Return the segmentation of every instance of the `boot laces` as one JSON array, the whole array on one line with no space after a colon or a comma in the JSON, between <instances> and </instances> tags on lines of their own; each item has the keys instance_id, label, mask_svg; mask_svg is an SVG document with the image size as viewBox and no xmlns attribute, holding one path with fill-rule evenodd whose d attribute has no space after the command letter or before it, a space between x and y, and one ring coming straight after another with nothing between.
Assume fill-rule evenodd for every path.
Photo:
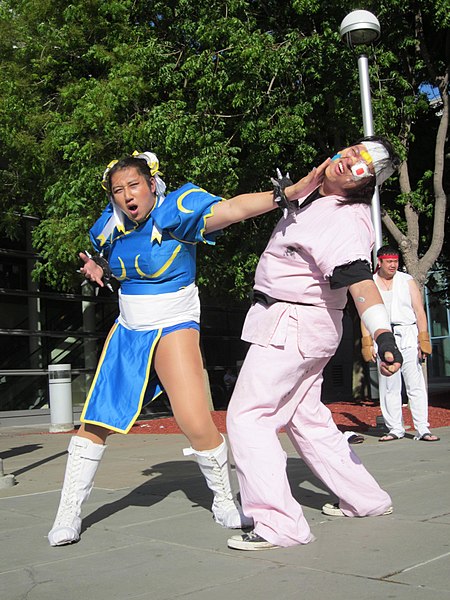
<instances>
[{"instance_id":1,"label":"boot laces","mask_svg":"<svg viewBox=\"0 0 450 600\"><path fill-rule=\"evenodd\" d=\"M224 476L223 469L214 457L214 463L213 470L216 476L216 483L220 488L215 490L215 496L218 501L222 503L227 501L231 502L234 506L231 490L229 484L228 478Z\"/></svg>"},{"instance_id":2,"label":"boot laces","mask_svg":"<svg viewBox=\"0 0 450 600\"><path fill-rule=\"evenodd\" d=\"M79 460L81 449L76 446L70 459L72 463L68 483L64 482L62 494L57 514L55 520L54 526L62 527L67 526L72 527L74 518L80 515L82 499L77 493L77 487L79 487L80 477L80 473L83 461Z\"/></svg>"}]
</instances>

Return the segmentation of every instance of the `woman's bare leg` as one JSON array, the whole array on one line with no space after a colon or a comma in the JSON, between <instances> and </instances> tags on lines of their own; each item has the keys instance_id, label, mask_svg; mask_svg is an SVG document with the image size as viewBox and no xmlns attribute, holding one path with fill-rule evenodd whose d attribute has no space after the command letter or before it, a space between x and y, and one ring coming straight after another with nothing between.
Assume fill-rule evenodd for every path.
<instances>
[{"instance_id":1,"label":"woman's bare leg","mask_svg":"<svg viewBox=\"0 0 450 600\"><path fill-rule=\"evenodd\" d=\"M199 345L199 332L194 329L181 329L164 336L159 342L155 355L155 369L162 384L168 395L175 419L180 428L189 440L194 449L200 451L215 448L221 444L223 440L212 419L207 398L202 360Z\"/></svg>"},{"instance_id":2,"label":"woman's bare leg","mask_svg":"<svg viewBox=\"0 0 450 600\"><path fill-rule=\"evenodd\" d=\"M109 429L95 425L82 423L78 431L77 436L89 439L96 444L104 444L108 436L111 432Z\"/></svg>"},{"instance_id":3,"label":"woman's bare leg","mask_svg":"<svg viewBox=\"0 0 450 600\"><path fill-rule=\"evenodd\" d=\"M158 345L155 356L155 368L159 378L168 395L176 421L192 445L185 453L194 455L209 488L214 494L212 509L215 521L225 527L232 528L250 527L253 521L246 518L234 501L230 483L227 445L225 439L218 431L212 419L205 387L205 382L202 361L199 346L199 332L193 329L187 329L173 332L162 338Z\"/></svg>"}]
</instances>

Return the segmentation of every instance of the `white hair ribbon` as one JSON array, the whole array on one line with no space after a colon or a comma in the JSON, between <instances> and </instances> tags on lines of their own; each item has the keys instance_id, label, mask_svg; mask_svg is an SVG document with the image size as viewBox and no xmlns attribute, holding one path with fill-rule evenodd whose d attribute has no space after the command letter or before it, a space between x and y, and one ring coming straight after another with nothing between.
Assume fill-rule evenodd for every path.
<instances>
[{"instance_id":1,"label":"white hair ribbon","mask_svg":"<svg viewBox=\"0 0 450 600\"><path fill-rule=\"evenodd\" d=\"M113 160L108 165L103 174L102 181L102 186L109 194L109 199L113 208L113 214L107 222L98 238L103 245L115 229L121 232L125 232L124 221L124 213L115 203L112 193L109 192L107 182L108 175L111 169L117 164L118 160ZM156 189L156 206L161 206L165 198L166 184L160 176L159 167L159 161L156 155L149 151L142 152L134 151L132 157L145 160L149 168L151 176L155 179Z\"/></svg>"},{"instance_id":2,"label":"white hair ribbon","mask_svg":"<svg viewBox=\"0 0 450 600\"><path fill-rule=\"evenodd\" d=\"M389 153L383 144L377 142L363 141L362 143L366 148L372 160L376 178L376 184L379 186L392 175L395 169L390 158Z\"/></svg>"}]
</instances>

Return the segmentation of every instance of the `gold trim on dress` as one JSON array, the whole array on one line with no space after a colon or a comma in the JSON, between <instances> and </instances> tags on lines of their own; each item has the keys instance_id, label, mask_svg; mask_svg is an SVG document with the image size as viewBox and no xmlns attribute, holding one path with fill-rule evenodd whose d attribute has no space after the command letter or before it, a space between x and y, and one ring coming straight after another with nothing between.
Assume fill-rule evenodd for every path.
<instances>
[{"instance_id":1,"label":"gold trim on dress","mask_svg":"<svg viewBox=\"0 0 450 600\"><path fill-rule=\"evenodd\" d=\"M170 258L166 262L159 270L152 274L147 274L141 270L139 266L138 261L140 254L136 256L135 261L135 268L138 274L142 277L152 279L158 277L169 268L175 259L182 247L180 243L175 249Z\"/></svg>"}]
</instances>

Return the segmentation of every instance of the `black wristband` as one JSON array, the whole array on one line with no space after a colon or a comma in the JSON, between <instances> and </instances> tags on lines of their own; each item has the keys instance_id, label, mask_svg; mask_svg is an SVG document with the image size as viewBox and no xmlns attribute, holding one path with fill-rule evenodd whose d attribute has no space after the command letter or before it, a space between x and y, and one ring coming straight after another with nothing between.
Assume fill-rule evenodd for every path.
<instances>
[{"instance_id":1,"label":"black wristband","mask_svg":"<svg viewBox=\"0 0 450 600\"><path fill-rule=\"evenodd\" d=\"M292 205L287 198L284 191L286 187L292 185L292 181L290 178L288 173L284 176L277 170L278 178L271 178L273 185L273 194L274 200L283 211L286 217L293 209Z\"/></svg>"},{"instance_id":2,"label":"black wristband","mask_svg":"<svg viewBox=\"0 0 450 600\"><path fill-rule=\"evenodd\" d=\"M105 276L109 278L112 276L112 272L109 266L109 264L107 260L100 254L95 254L90 258L98 265L102 268L103 272L103 276L105 277Z\"/></svg>"},{"instance_id":3,"label":"black wristband","mask_svg":"<svg viewBox=\"0 0 450 600\"><path fill-rule=\"evenodd\" d=\"M396 344L394 334L391 332L385 332L378 335L376 339L376 343L378 348L378 354L380 358L383 362L387 362L385 358L386 351L387 352L393 353L394 359L392 362L403 364L403 358L401 353Z\"/></svg>"}]
</instances>

